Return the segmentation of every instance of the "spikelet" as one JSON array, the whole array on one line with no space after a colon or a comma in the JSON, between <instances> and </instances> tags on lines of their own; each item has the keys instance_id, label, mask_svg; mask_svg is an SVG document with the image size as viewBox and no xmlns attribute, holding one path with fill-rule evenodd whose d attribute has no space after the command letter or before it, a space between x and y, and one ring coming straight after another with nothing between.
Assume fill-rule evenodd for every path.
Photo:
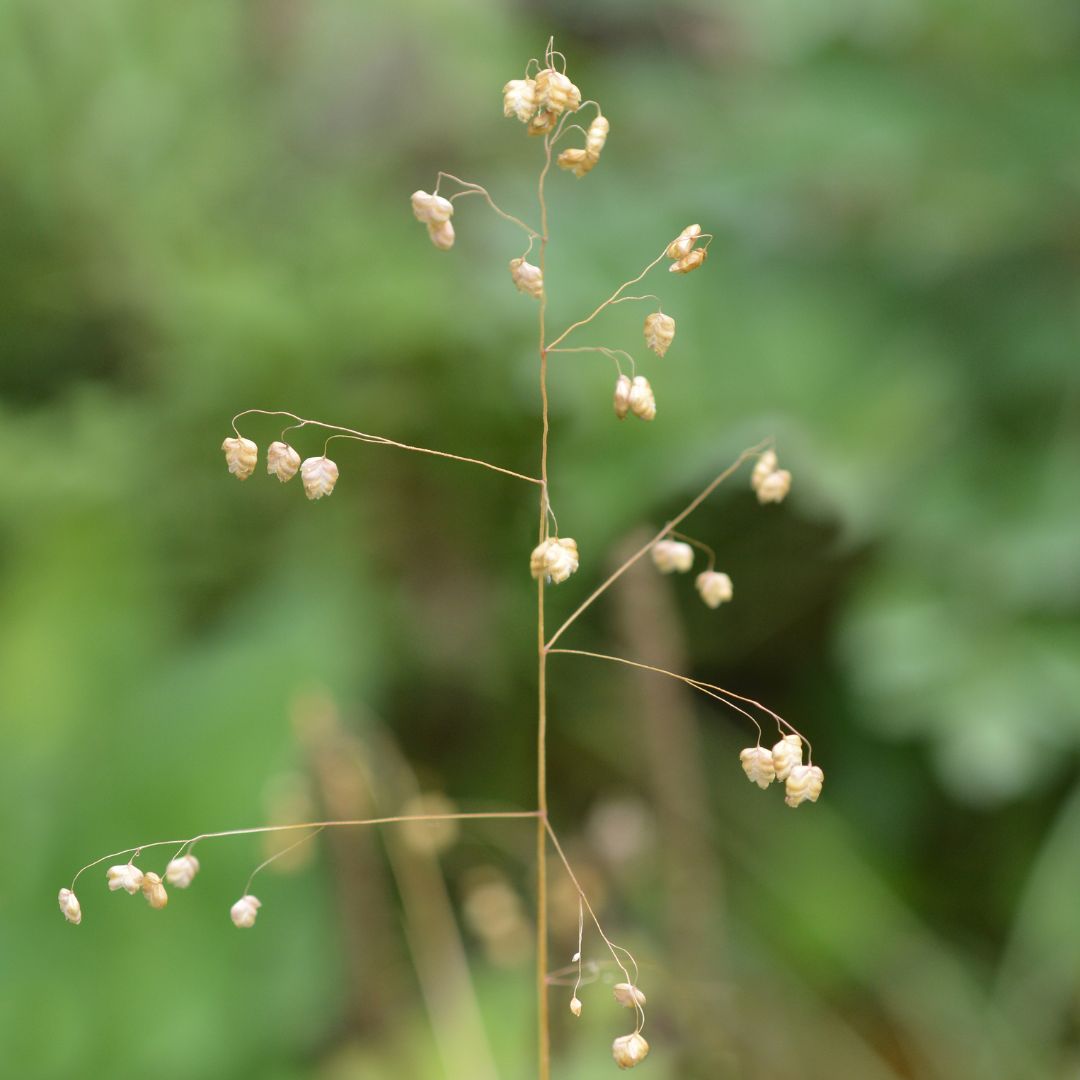
<instances>
[{"instance_id":1,"label":"spikelet","mask_svg":"<svg viewBox=\"0 0 1080 1080\"><path fill-rule=\"evenodd\" d=\"M691 224L684 229L677 238L670 243L666 250L666 256L670 259L676 260L684 258L694 247L698 238L701 234L701 226L697 224Z\"/></svg>"},{"instance_id":2,"label":"spikelet","mask_svg":"<svg viewBox=\"0 0 1080 1080\"><path fill-rule=\"evenodd\" d=\"M427 193L421 189L412 194L411 199L414 216L421 222L429 225L448 221L453 214L453 204L447 199L441 196Z\"/></svg>"},{"instance_id":3,"label":"spikelet","mask_svg":"<svg viewBox=\"0 0 1080 1080\"><path fill-rule=\"evenodd\" d=\"M109 891L117 891L122 889L132 896L141 889L144 876L142 870L130 863L112 866L107 871L107 879Z\"/></svg>"},{"instance_id":4,"label":"spikelet","mask_svg":"<svg viewBox=\"0 0 1080 1080\"><path fill-rule=\"evenodd\" d=\"M557 164L562 169L572 171L576 177L580 178L587 174L592 169L596 162L595 158L589 156L586 150L574 148L562 151L557 158Z\"/></svg>"},{"instance_id":5,"label":"spikelet","mask_svg":"<svg viewBox=\"0 0 1080 1080\"><path fill-rule=\"evenodd\" d=\"M75 925L80 925L82 918L81 906L74 892L66 888L59 890L58 899L60 909L66 920Z\"/></svg>"},{"instance_id":6,"label":"spikelet","mask_svg":"<svg viewBox=\"0 0 1080 1080\"><path fill-rule=\"evenodd\" d=\"M630 378L624 374L619 374L616 384L613 399L614 412L618 419L625 419L630 409L632 386Z\"/></svg>"},{"instance_id":7,"label":"spikelet","mask_svg":"<svg viewBox=\"0 0 1080 1080\"><path fill-rule=\"evenodd\" d=\"M556 117L567 110L574 111L581 105L580 91L566 75L552 68L539 71L535 79L535 89L537 104L540 109L552 112Z\"/></svg>"},{"instance_id":8,"label":"spikelet","mask_svg":"<svg viewBox=\"0 0 1080 1080\"><path fill-rule=\"evenodd\" d=\"M618 1037L613 1041L612 1052L613 1058L620 1069L628 1069L634 1067L645 1059L649 1051L649 1045L643 1036L637 1032Z\"/></svg>"},{"instance_id":9,"label":"spikelet","mask_svg":"<svg viewBox=\"0 0 1080 1080\"><path fill-rule=\"evenodd\" d=\"M740 752L740 761L744 772L749 780L763 789L767 788L775 778L775 771L772 754L769 750L761 746L757 746L744 749Z\"/></svg>"},{"instance_id":10,"label":"spikelet","mask_svg":"<svg viewBox=\"0 0 1080 1080\"><path fill-rule=\"evenodd\" d=\"M542 273L539 267L527 262L523 257L510 260L509 266L512 279L518 290L540 300L543 293L543 280Z\"/></svg>"},{"instance_id":11,"label":"spikelet","mask_svg":"<svg viewBox=\"0 0 1080 1080\"><path fill-rule=\"evenodd\" d=\"M632 382L629 400L629 406L634 415L643 420L650 421L656 417L656 401L650 383L644 376L636 376Z\"/></svg>"},{"instance_id":12,"label":"spikelet","mask_svg":"<svg viewBox=\"0 0 1080 1080\"><path fill-rule=\"evenodd\" d=\"M669 267L669 271L674 273L687 274L698 268L703 264L707 257L707 250L704 248L695 248L686 255L675 262Z\"/></svg>"},{"instance_id":13,"label":"spikelet","mask_svg":"<svg viewBox=\"0 0 1080 1080\"><path fill-rule=\"evenodd\" d=\"M771 750L776 779L782 781L786 780L793 768L802 763L802 739L796 734L792 733L784 736L773 746Z\"/></svg>"},{"instance_id":14,"label":"spikelet","mask_svg":"<svg viewBox=\"0 0 1080 1080\"><path fill-rule=\"evenodd\" d=\"M626 981L613 985L613 995L617 1003L627 1008L634 1008L646 1005L646 997L641 990Z\"/></svg>"},{"instance_id":15,"label":"spikelet","mask_svg":"<svg viewBox=\"0 0 1080 1080\"><path fill-rule=\"evenodd\" d=\"M653 545L651 554L654 563L661 572L667 574L675 572L684 573L691 569L694 557L694 551L692 545L679 541L663 539Z\"/></svg>"},{"instance_id":16,"label":"spikelet","mask_svg":"<svg viewBox=\"0 0 1080 1080\"><path fill-rule=\"evenodd\" d=\"M664 356L674 339L676 327L675 321L672 317L660 312L652 312L646 318L644 324L644 336L647 347L660 357Z\"/></svg>"},{"instance_id":17,"label":"spikelet","mask_svg":"<svg viewBox=\"0 0 1080 1080\"><path fill-rule=\"evenodd\" d=\"M610 129L610 124L606 117L598 114L589 126L586 136L586 144L585 149L586 153L594 162L598 160L606 142Z\"/></svg>"},{"instance_id":18,"label":"spikelet","mask_svg":"<svg viewBox=\"0 0 1080 1080\"><path fill-rule=\"evenodd\" d=\"M225 439L222 444L229 472L235 475L240 480L246 480L254 471L258 458L258 446L252 441L241 437Z\"/></svg>"},{"instance_id":19,"label":"spikelet","mask_svg":"<svg viewBox=\"0 0 1080 1080\"><path fill-rule=\"evenodd\" d=\"M324 455L319 457L311 457L303 461L301 465L301 477L307 499L316 500L332 493L339 476L339 471L337 465Z\"/></svg>"},{"instance_id":20,"label":"spikelet","mask_svg":"<svg viewBox=\"0 0 1080 1080\"><path fill-rule=\"evenodd\" d=\"M532 79L509 80L503 88L504 104L504 117L514 116L523 123L527 123L536 111L538 106L537 99L536 82Z\"/></svg>"},{"instance_id":21,"label":"spikelet","mask_svg":"<svg viewBox=\"0 0 1080 1080\"><path fill-rule=\"evenodd\" d=\"M540 136L545 135L554 129L558 121L558 113L549 109L543 109L528 121L527 133L531 136Z\"/></svg>"},{"instance_id":22,"label":"spikelet","mask_svg":"<svg viewBox=\"0 0 1080 1080\"><path fill-rule=\"evenodd\" d=\"M296 450L283 441L275 441L268 446L267 453L267 471L269 475L276 476L282 484L292 479L300 469L301 459Z\"/></svg>"},{"instance_id":23,"label":"spikelet","mask_svg":"<svg viewBox=\"0 0 1080 1080\"><path fill-rule=\"evenodd\" d=\"M455 231L451 222L447 220L436 223L429 223L427 227L428 234L434 246L440 250L450 250L453 246L455 239Z\"/></svg>"},{"instance_id":24,"label":"spikelet","mask_svg":"<svg viewBox=\"0 0 1080 1080\"><path fill-rule=\"evenodd\" d=\"M200 868L199 860L191 852L169 861L166 868L166 880L172 885L177 888L185 889L189 887Z\"/></svg>"},{"instance_id":25,"label":"spikelet","mask_svg":"<svg viewBox=\"0 0 1080 1080\"><path fill-rule=\"evenodd\" d=\"M148 872L143 875L141 886L141 890L151 908L160 910L166 907L168 903L168 896L160 876L152 872Z\"/></svg>"},{"instance_id":26,"label":"spikelet","mask_svg":"<svg viewBox=\"0 0 1080 1080\"><path fill-rule=\"evenodd\" d=\"M779 469L770 474L762 480L757 489L758 500L761 504L780 503L787 495L791 486L791 472Z\"/></svg>"},{"instance_id":27,"label":"spikelet","mask_svg":"<svg viewBox=\"0 0 1080 1080\"><path fill-rule=\"evenodd\" d=\"M546 576L552 584L560 584L578 569L579 563L578 547L576 541L570 538L549 538L538 545L533 551L530 558L530 571L533 578L537 579Z\"/></svg>"},{"instance_id":28,"label":"spikelet","mask_svg":"<svg viewBox=\"0 0 1080 1080\"><path fill-rule=\"evenodd\" d=\"M733 596L733 585L729 575L709 569L697 575L695 586L704 603L712 609L718 608L722 603L729 602Z\"/></svg>"},{"instance_id":29,"label":"spikelet","mask_svg":"<svg viewBox=\"0 0 1080 1080\"><path fill-rule=\"evenodd\" d=\"M235 926L239 928L250 928L254 925L261 903L254 895L246 895L231 906L230 917Z\"/></svg>"},{"instance_id":30,"label":"spikelet","mask_svg":"<svg viewBox=\"0 0 1080 1080\"><path fill-rule=\"evenodd\" d=\"M824 776L822 770L818 766L798 764L792 768L787 778L785 788L785 803L791 807L796 807L805 801L816 802L822 790Z\"/></svg>"}]
</instances>

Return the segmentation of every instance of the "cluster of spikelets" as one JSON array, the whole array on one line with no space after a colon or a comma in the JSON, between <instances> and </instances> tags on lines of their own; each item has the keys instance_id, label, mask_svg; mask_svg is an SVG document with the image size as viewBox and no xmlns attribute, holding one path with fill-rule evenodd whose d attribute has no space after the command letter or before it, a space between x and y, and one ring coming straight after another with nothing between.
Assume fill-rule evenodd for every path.
<instances>
[{"instance_id":1,"label":"cluster of spikelets","mask_svg":"<svg viewBox=\"0 0 1080 1080\"><path fill-rule=\"evenodd\" d=\"M641 1063L649 1053L649 1044L641 1033L639 1025L633 1033L617 1037L612 1043L612 1056L617 1065L622 1069L629 1069ZM613 986L613 995L616 1002L623 1007L636 1010L643 1021L646 996L639 988L628 982L620 982ZM575 1017L581 1017L583 1005L575 990L569 1006L570 1010ZM574 955L574 962L580 961L580 952Z\"/></svg>"},{"instance_id":2,"label":"cluster of spikelets","mask_svg":"<svg viewBox=\"0 0 1080 1080\"><path fill-rule=\"evenodd\" d=\"M702 236L701 225L692 223L684 229L679 236L669 244L666 250L666 256L673 261L669 268L670 272L683 274L691 272L703 265L707 257L707 247L697 247L697 242Z\"/></svg>"},{"instance_id":3,"label":"cluster of spikelets","mask_svg":"<svg viewBox=\"0 0 1080 1080\"><path fill-rule=\"evenodd\" d=\"M752 472L751 485L757 496L760 503L779 503L785 498L791 487L791 475L789 471L779 468L777 456L773 450L768 450L761 455Z\"/></svg>"},{"instance_id":4,"label":"cluster of spikelets","mask_svg":"<svg viewBox=\"0 0 1080 1080\"><path fill-rule=\"evenodd\" d=\"M275 441L267 448L267 472L283 483L289 481L299 472L301 477L305 493L309 499L316 500L332 493L339 476L337 464L324 455L302 460L296 450L285 442ZM255 470L258 460L258 445L251 440L238 436L225 439L222 446L229 472L241 480L246 480Z\"/></svg>"},{"instance_id":5,"label":"cluster of spikelets","mask_svg":"<svg viewBox=\"0 0 1080 1080\"><path fill-rule=\"evenodd\" d=\"M770 750L759 745L741 750L740 757L742 767L749 780L764 789L775 781L785 782L785 804L794 808L807 801L816 802L822 790L824 775L821 769L811 763L803 763L803 743L799 735L792 733L783 736Z\"/></svg>"},{"instance_id":6,"label":"cluster of spikelets","mask_svg":"<svg viewBox=\"0 0 1080 1080\"><path fill-rule=\"evenodd\" d=\"M694 560L694 549L690 544L679 540L661 539L653 545L651 554L654 564L662 574L688 573L692 568ZM728 574L707 569L696 576L695 586L702 600L708 607L715 609L733 598L733 584Z\"/></svg>"},{"instance_id":7,"label":"cluster of spikelets","mask_svg":"<svg viewBox=\"0 0 1080 1080\"><path fill-rule=\"evenodd\" d=\"M141 893L151 908L158 910L165 908L170 900L164 882L175 888L186 889L191 885L200 868L199 860L189 852L173 859L167 864L164 879L156 873L143 870L134 865L134 858L127 863L112 866L105 872L109 890L113 892L122 890L131 895ZM250 928L254 923L260 902L255 896L245 895L232 906L230 913L233 923L240 928ZM60 909L67 921L77 925L82 921L81 904L72 889L61 888L58 899Z\"/></svg>"}]
</instances>

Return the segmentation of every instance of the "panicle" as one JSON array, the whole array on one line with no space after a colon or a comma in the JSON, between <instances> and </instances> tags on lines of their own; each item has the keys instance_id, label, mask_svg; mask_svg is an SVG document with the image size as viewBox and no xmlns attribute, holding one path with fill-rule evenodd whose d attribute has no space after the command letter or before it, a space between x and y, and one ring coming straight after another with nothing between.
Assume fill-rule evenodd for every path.
<instances>
[{"instance_id":1,"label":"panicle","mask_svg":"<svg viewBox=\"0 0 1080 1080\"><path fill-rule=\"evenodd\" d=\"M190 852L172 860L166 866L166 880L175 887L185 889L189 887L200 868L199 860Z\"/></svg>"},{"instance_id":2,"label":"panicle","mask_svg":"<svg viewBox=\"0 0 1080 1080\"><path fill-rule=\"evenodd\" d=\"M537 299L541 298L543 294L543 278L540 268L526 261L523 257L510 260L509 266L512 279L517 289Z\"/></svg>"},{"instance_id":3,"label":"panicle","mask_svg":"<svg viewBox=\"0 0 1080 1080\"><path fill-rule=\"evenodd\" d=\"M655 418L657 409L654 394L648 379L643 376L636 376L632 382L629 398L629 409L640 419L650 421Z\"/></svg>"},{"instance_id":4,"label":"panicle","mask_svg":"<svg viewBox=\"0 0 1080 1080\"><path fill-rule=\"evenodd\" d=\"M647 347L660 357L664 356L674 339L676 327L675 321L672 317L660 312L653 312L646 317L644 325L644 336Z\"/></svg>"},{"instance_id":5,"label":"panicle","mask_svg":"<svg viewBox=\"0 0 1080 1080\"><path fill-rule=\"evenodd\" d=\"M729 576L725 573L709 570L699 573L696 579L695 586L704 603L712 609L718 608L722 603L729 602L733 596L733 585Z\"/></svg>"},{"instance_id":6,"label":"panicle","mask_svg":"<svg viewBox=\"0 0 1080 1080\"><path fill-rule=\"evenodd\" d=\"M305 493L310 500L316 500L331 494L338 479L339 473L337 465L324 455L319 457L312 457L305 459L301 465L301 475Z\"/></svg>"},{"instance_id":7,"label":"panicle","mask_svg":"<svg viewBox=\"0 0 1080 1080\"><path fill-rule=\"evenodd\" d=\"M772 754L769 750L761 746L756 746L744 749L740 753L740 761L744 772L749 780L763 789L767 788L776 777Z\"/></svg>"},{"instance_id":8,"label":"panicle","mask_svg":"<svg viewBox=\"0 0 1080 1080\"><path fill-rule=\"evenodd\" d=\"M301 460L297 451L288 444L282 441L275 441L270 444L267 450L267 471L269 475L276 476L282 484L292 479L300 469Z\"/></svg>"},{"instance_id":9,"label":"panicle","mask_svg":"<svg viewBox=\"0 0 1080 1080\"><path fill-rule=\"evenodd\" d=\"M247 479L253 472L256 466L258 457L258 449L257 444L250 440L240 437L225 439L222 444L229 472L235 475L241 480Z\"/></svg>"},{"instance_id":10,"label":"panicle","mask_svg":"<svg viewBox=\"0 0 1080 1080\"><path fill-rule=\"evenodd\" d=\"M131 863L111 866L107 871L107 879L109 891L117 891L122 889L132 896L141 889L143 883L144 875L142 871Z\"/></svg>"},{"instance_id":11,"label":"panicle","mask_svg":"<svg viewBox=\"0 0 1080 1080\"><path fill-rule=\"evenodd\" d=\"M655 565L662 573L669 574L675 572L684 573L691 569L694 557L693 547L689 544L679 541L663 539L654 544L652 550L652 558Z\"/></svg>"}]
</instances>

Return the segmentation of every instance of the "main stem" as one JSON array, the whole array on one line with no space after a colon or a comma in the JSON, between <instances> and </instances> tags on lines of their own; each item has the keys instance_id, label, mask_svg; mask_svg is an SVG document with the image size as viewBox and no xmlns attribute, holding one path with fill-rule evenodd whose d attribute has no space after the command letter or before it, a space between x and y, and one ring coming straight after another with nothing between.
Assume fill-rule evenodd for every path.
<instances>
[{"instance_id":1,"label":"main stem","mask_svg":"<svg viewBox=\"0 0 1080 1080\"><path fill-rule=\"evenodd\" d=\"M538 651L537 801L539 817L537 823L537 942L538 1080L550 1080L550 1032L547 981L548 960L547 855L546 702L546 654L544 613L545 579L541 574L538 583L537 647ZM545 279L539 305L539 345L542 421L539 543L545 539L548 508L548 459L549 407L547 388L547 352L545 338L545 323L547 290ZM543 280L548 236L547 208L543 187L551 164L550 136L545 136L545 163L539 178L538 191L541 219L539 265Z\"/></svg>"}]
</instances>

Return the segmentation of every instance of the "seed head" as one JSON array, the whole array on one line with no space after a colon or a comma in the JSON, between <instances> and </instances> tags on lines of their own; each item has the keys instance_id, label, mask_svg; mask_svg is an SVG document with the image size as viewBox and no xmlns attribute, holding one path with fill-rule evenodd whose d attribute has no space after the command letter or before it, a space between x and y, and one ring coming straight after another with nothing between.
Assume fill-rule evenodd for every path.
<instances>
[{"instance_id":1,"label":"seed head","mask_svg":"<svg viewBox=\"0 0 1080 1080\"><path fill-rule=\"evenodd\" d=\"M778 469L778 459L774 450L770 449L762 453L754 466L751 476L751 487L756 492L767 477Z\"/></svg>"},{"instance_id":2,"label":"seed head","mask_svg":"<svg viewBox=\"0 0 1080 1080\"><path fill-rule=\"evenodd\" d=\"M564 581L579 568L579 556L577 542L570 538L549 538L541 543L533 550L530 560L530 571L535 580L545 575L552 584L558 584Z\"/></svg>"},{"instance_id":3,"label":"seed head","mask_svg":"<svg viewBox=\"0 0 1080 1080\"><path fill-rule=\"evenodd\" d=\"M797 764L793 766L787 778L785 788L785 803L791 807L796 807L805 801L816 802L821 792L824 778L823 772L818 766Z\"/></svg>"},{"instance_id":4,"label":"seed head","mask_svg":"<svg viewBox=\"0 0 1080 1080\"><path fill-rule=\"evenodd\" d=\"M540 268L526 261L523 257L510 260L509 266L512 279L518 290L540 300L543 293L543 278Z\"/></svg>"},{"instance_id":5,"label":"seed head","mask_svg":"<svg viewBox=\"0 0 1080 1080\"><path fill-rule=\"evenodd\" d=\"M623 982L613 985L613 995L617 1003L628 1008L634 1008L646 1005L646 998L644 993L630 983Z\"/></svg>"},{"instance_id":6,"label":"seed head","mask_svg":"<svg viewBox=\"0 0 1080 1080\"><path fill-rule=\"evenodd\" d=\"M668 268L670 272L685 274L691 272L701 266L707 258L707 250L704 248L695 248L686 255L675 262Z\"/></svg>"},{"instance_id":7,"label":"seed head","mask_svg":"<svg viewBox=\"0 0 1080 1080\"><path fill-rule=\"evenodd\" d=\"M441 196L427 193L421 189L412 194L411 199L414 216L421 222L429 225L448 221L453 214L453 204L447 199Z\"/></svg>"},{"instance_id":8,"label":"seed head","mask_svg":"<svg viewBox=\"0 0 1080 1080\"><path fill-rule=\"evenodd\" d=\"M532 79L509 80L503 88L504 104L504 117L514 116L523 123L527 123L536 111L538 106L537 99L536 82Z\"/></svg>"},{"instance_id":9,"label":"seed head","mask_svg":"<svg viewBox=\"0 0 1080 1080\"><path fill-rule=\"evenodd\" d=\"M542 109L528 122L527 134L531 136L542 136L553 130L558 120L559 113L550 109Z\"/></svg>"},{"instance_id":10,"label":"seed head","mask_svg":"<svg viewBox=\"0 0 1080 1080\"><path fill-rule=\"evenodd\" d=\"M770 785L775 778L775 771L772 754L767 748L756 746L741 750L740 760L744 772L749 780L764 789Z\"/></svg>"},{"instance_id":11,"label":"seed head","mask_svg":"<svg viewBox=\"0 0 1080 1080\"><path fill-rule=\"evenodd\" d=\"M144 876L142 871L132 864L114 865L107 870L107 879L109 891L117 891L122 889L132 896L141 889Z\"/></svg>"},{"instance_id":12,"label":"seed head","mask_svg":"<svg viewBox=\"0 0 1080 1080\"><path fill-rule=\"evenodd\" d=\"M569 1007L572 1014L576 1017L580 1017L582 1010L582 1003L575 995L571 1000Z\"/></svg>"},{"instance_id":13,"label":"seed head","mask_svg":"<svg viewBox=\"0 0 1080 1080\"><path fill-rule=\"evenodd\" d=\"M677 238L670 243L666 250L666 256L670 259L676 260L684 258L694 247L698 238L701 234L701 226L697 224L691 224L684 229Z\"/></svg>"},{"instance_id":14,"label":"seed head","mask_svg":"<svg viewBox=\"0 0 1080 1080\"><path fill-rule=\"evenodd\" d=\"M652 559L657 568L663 573L667 574L675 572L684 573L691 569L694 557L693 547L685 542L663 539L654 544L652 550Z\"/></svg>"},{"instance_id":15,"label":"seed head","mask_svg":"<svg viewBox=\"0 0 1080 1080\"><path fill-rule=\"evenodd\" d=\"M647 347L660 357L663 357L674 340L676 325L673 318L661 312L653 312L646 317L644 325L644 336Z\"/></svg>"},{"instance_id":16,"label":"seed head","mask_svg":"<svg viewBox=\"0 0 1080 1080\"><path fill-rule=\"evenodd\" d=\"M620 374L616 383L613 402L614 410L618 419L625 419L630 409L632 386L630 378L624 374Z\"/></svg>"},{"instance_id":17,"label":"seed head","mask_svg":"<svg viewBox=\"0 0 1080 1080\"><path fill-rule=\"evenodd\" d=\"M247 479L253 472L256 466L258 457L258 448L256 443L245 438L225 438L222 444L229 472L235 475L241 480Z\"/></svg>"},{"instance_id":18,"label":"seed head","mask_svg":"<svg viewBox=\"0 0 1080 1080\"><path fill-rule=\"evenodd\" d=\"M339 473L337 465L325 456L313 457L304 460L301 465L301 475L305 493L310 500L316 500L331 494L338 479Z\"/></svg>"},{"instance_id":19,"label":"seed head","mask_svg":"<svg viewBox=\"0 0 1080 1080\"><path fill-rule=\"evenodd\" d=\"M773 746L771 751L776 779L782 781L786 780L795 766L802 764L802 739L796 734L792 733L784 736Z\"/></svg>"},{"instance_id":20,"label":"seed head","mask_svg":"<svg viewBox=\"0 0 1080 1080\"><path fill-rule=\"evenodd\" d=\"M254 895L246 895L231 906L230 916L235 926L239 928L250 928L254 925L261 903Z\"/></svg>"},{"instance_id":21,"label":"seed head","mask_svg":"<svg viewBox=\"0 0 1080 1080\"><path fill-rule=\"evenodd\" d=\"M72 924L80 925L82 917L81 906L74 892L66 888L59 890L58 899L60 909L66 920Z\"/></svg>"},{"instance_id":22,"label":"seed head","mask_svg":"<svg viewBox=\"0 0 1080 1080\"><path fill-rule=\"evenodd\" d=\"M276 476L282 484L292 479L300 468L301 460L297 451L288 444L281 441L275 441L270 444L267 450L267 471L269 475Z\"/></svg>"},{"instance_id":23,"label":"seed head","mask_svg":"<svg viewBox=\"0 0 1080 1080\"><path fill-rule=\"evenodd\" d=\"M556 117L568 109L573 111L580 107L581 101L580 91L566 75L552 68L548 68L538 72L535 81L535 90L538 108L553 112Z\"/></svg>"},{"instance_id":24,"label":"seed head","mask_svg":"<svg viewBox=\"0 0 1080 1080\"><path fill-rule=\"evenodd\" d=\"M175 887L185 889L189 887L200 868L200 862L191 852L169 861L166 868L166 880Z\"/></svg>"},{"instance_id":25,"label":"seed head","mask_svg":"<svg viewBox=\"0 0 1080 1080\"><path fill-rule=\"evenodd\" d=\"M628 1069L634 1067L645 1059L649 1051L649 1045L643 1036L637 1032L618 1037L613 1041L612 1052L613 1058L620 1069Z\"/></svg>"},{"instance_id":26,"label":"seed head","mask_svg":"<svg viewBox=\"0 0 1080 1080\"><path fill-rule=\"evenodd\" d=\"M559 167L573 172L576 177L580 178L587 174L595 166L597 158L591 157L585 149L572 148L562 151L556 159Z\"/></svg>"},{"instance_id":27,"label":"seed head","mask_svg":"<svg viewBox=\"0 0 1080 1080\"><path fill-rule=\"evenodd\" d=\"M603 115L597 115L590 125L587 132L585 149L588 156L595 162L599 157L605 145L610 129L609 121Z\"/></svg>"},{"instance_id":28,"label":"seed head","mask_svg":"<svg viewBox=\"0 0 1080 1080\"><path fill-rule=\"evenodd\" d=\"M629 406L634 415L643 420L650 421L654 419L657 411L655 398L649 381L643 376L636 376L633 380L630 393Z\"/></svg>"},{"instance_id":29,"label":"seed head","mask_svg":"<svg viewBox=\"0 0 1080 1080\"><path fill-rule=\"evenodd\" d=\"M695 586L704 603L712 609L716 609L723 603L730 601L733 595L733 587L730 577L724 573L708 570L699 574L696 579Z\"/></svg>"},{"instance_id":30,"label":"seed head","mask_svg":"<svg viewBox=\"0 0 1080 1080\"><path fill-rule=\"evenodd\" d=\"M143 875L141 886L141 891L151 907L155 909L162 909L166 907L168 902L168 896L161 879L156 873L148 872Z\"/></svg>"}]
</instances>

